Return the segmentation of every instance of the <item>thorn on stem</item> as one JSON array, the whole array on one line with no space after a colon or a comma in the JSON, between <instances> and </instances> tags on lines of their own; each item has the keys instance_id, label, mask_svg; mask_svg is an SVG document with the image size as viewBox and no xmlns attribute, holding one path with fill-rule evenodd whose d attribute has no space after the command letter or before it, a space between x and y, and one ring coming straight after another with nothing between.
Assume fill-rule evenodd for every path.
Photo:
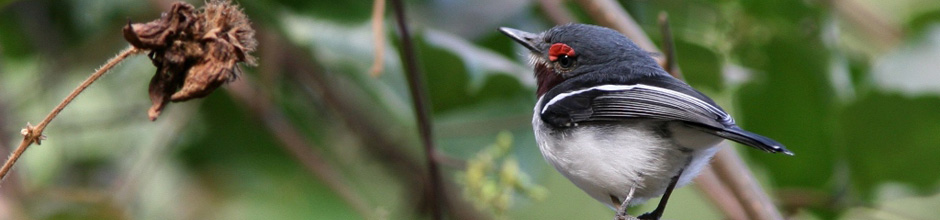
<instances>
[{"instance_id":1,"label":"thorn on stem","mask_svg":"<svg viewBox=\"0 0 940 220\"><path fill-rule=\"evenodd\" d=\"M36 126L31 125L31 123L27 122L27 124L25 128L21 129L21 133L27 141L33 142L37 144L37 145L41 145L41 140L45 140L46 136L42 135L37 132Z\"/></svg>"}]
</instances>

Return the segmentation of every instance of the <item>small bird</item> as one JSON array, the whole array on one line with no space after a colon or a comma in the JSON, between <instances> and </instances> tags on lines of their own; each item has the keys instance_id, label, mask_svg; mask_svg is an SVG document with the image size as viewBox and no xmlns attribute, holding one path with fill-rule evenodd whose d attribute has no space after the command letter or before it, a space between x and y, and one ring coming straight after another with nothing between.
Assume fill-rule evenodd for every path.
<instances>
[{"instance_id":1,"label":"small bird","mask_svg":"<svg viewBox=\"0 0 940 220\"><path fill-rule=\"evenodd\" d=\"M726 139L769 152L794 155L781 144L769 138L743 130L737 126L731 116L709 98L685 83L671 76L654 61L649 52L643 50L625 36L608 28L582 24L568 24L554 27L544 32L536 34L504 27L500 31L531 51L530 61L534 66L538 100L535 105L532 123L537 143L544 158L569 180L595 199L617 210L617 217L626 217L626 207L641 204L652 197L664 196L655 210L639 216L639 219L659 219L662 215L670 194L675 187L687 184L702 170L717 151L717 144Z\"/></svg>"}]
</instances>

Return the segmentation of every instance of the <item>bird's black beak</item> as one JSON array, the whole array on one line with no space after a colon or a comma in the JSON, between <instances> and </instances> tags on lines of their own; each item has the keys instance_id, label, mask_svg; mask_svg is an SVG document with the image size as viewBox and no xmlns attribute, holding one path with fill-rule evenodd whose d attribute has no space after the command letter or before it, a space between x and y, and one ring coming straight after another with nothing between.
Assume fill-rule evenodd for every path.
<instances>
[{"instance_id":1,"label":"bird's black beak","mask_svg":"<svg viewBox=\"0 0 940 220\"><path fill-rule=\"evenodd\" d=\"M537 41L540 37L539 35L511 28L504 27L500 27L498 30L502 33L506 35L535 53L539 54L543 53L536 46Z\"/></svg>"}]
</instances>

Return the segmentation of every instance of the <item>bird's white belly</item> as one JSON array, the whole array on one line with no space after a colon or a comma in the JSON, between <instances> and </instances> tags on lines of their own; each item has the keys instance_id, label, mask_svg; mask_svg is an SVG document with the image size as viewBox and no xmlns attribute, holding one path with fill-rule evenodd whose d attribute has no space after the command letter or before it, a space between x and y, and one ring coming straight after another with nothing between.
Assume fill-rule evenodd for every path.
<instances>
[{"instance_id":1,"label":"bird's white belly","mask_svg":"<svg viewBox=\"0 0 940 220\"><path fill-rule=\"evenodd\" d=\"M563 129L554 129L543 123L536 112L533 119L536 140L545 159L573 183L597 200L613 208L619 206L612 201L611 195L621 200L625 198L631 187L637 187L631 205L641 204L647 200L662 195L673 177L688 163L689 167L684 170L677 186L685 185L700 172L717 150L714 146L723 139L693 129L676 122L638 120L619 123L582 125ZM674 141L674 136L683 136L685 141Z\"/></svg>"}]
</instances>

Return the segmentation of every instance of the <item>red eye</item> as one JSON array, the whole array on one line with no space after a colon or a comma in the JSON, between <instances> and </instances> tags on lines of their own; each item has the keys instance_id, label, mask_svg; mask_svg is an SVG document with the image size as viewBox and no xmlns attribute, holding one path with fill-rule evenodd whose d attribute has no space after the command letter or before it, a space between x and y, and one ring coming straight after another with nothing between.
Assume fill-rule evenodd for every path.
<instances>
[{"instance_id":1,"label":"red eye","mask_svg":"<svg viewBox=\"0 0 940 220\"><path fill-rule=\"evenodd\" d=\"M549 49L549 60L552 61L556 61L560 56L574 57L575 53L574 49L563 43L554 43Z\"/></svg>"}]
</instances>

